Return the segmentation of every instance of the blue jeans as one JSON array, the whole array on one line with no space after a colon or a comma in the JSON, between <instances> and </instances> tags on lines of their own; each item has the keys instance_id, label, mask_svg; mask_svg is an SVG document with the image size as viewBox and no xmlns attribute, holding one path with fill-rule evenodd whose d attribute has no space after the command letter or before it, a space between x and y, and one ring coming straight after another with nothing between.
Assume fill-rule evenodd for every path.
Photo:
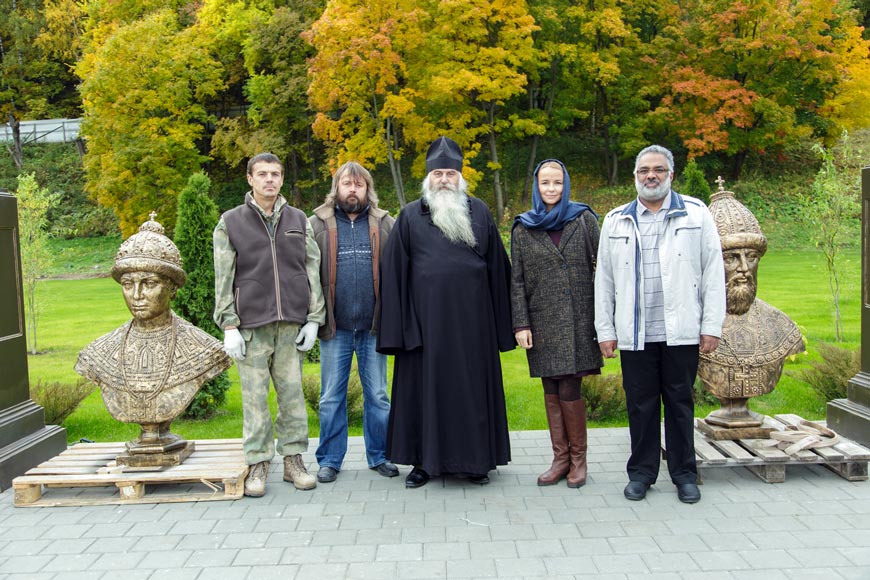
<instances>
[{"instance_id":1,"label":"blue jeans","mask_svg":"<svg viewBox=\"0 0 870 580\"><path fill-rule=\"evenodd\" d=\"M320 441L316 453L317 462L322 468L327 466L340 470L347 448L348 433L347 400L348 382L353 354L356 353L358 369L363 391L363 431L368 467L375 467L385 462L386 437L390 406L386 390L386 356L376 352L377 337L367 331L337 330L333 339L320 341L321 366L321 390L319 410L320 428Z\"/></svg>"}]
</instances>

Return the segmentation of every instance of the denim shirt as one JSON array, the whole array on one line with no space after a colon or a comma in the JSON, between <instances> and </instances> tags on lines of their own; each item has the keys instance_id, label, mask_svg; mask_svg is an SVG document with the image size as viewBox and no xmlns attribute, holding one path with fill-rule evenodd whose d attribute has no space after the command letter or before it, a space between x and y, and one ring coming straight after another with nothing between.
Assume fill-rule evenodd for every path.
<instances>
[{"instance_id":1,"label":"denim shirt","mask_svg":"<svg viewBox=\"0 0 870 580\"><path fill-rule=\"evenodd\" d=\"M335 212L338 239L336 273L335 306L335 320L337 329L346 330L370 330L374 314L375 300L373 289L371 242L369 237L368 208L360 212L353 221L337 206Z\"/></svg>"}]
</instances>

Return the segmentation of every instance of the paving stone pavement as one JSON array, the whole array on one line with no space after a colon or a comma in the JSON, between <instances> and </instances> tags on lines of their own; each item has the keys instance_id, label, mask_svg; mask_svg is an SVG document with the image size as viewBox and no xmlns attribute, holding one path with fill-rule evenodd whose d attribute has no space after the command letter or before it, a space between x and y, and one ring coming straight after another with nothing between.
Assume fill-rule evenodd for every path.
<instances>
[{"instance_id":1,"label":"paving stone pavement","mask_svg":"<svg viewBox=\"0 0 870 580\"><path fill-rule=\"evenodd\" d=\"M534 481L551 459L546 431L512 432L512 463L490 474L491 484L481 487L461 480L437 478L421 489L404 489L405 465L399 478L386 479L366 468L362 438L351 438L348 456L336 482L301 492L282 481L280 457L273 461L265 498L227 501L79 507L15 508L10 489L0 495L0 579L126 580L261 579L304 580L490 578L506 579L687 580L870 580L870 482L848 482L820 466L788 466L785 483L767 485L743 468L707 469L700 504L681 505L664 469L644 501L630 502L622 497L629 443L627 428L589 430L589 482L578 490L564 486L538 487ZM316 470L314 439L305 458L310 470Z\"/></svg>"}]
</instances>

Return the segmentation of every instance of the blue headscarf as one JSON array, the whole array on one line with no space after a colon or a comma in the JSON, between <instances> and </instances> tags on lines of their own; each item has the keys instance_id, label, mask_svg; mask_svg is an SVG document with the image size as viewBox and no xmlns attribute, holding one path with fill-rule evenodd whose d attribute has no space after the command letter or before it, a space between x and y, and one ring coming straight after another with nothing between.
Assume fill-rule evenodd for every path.
<instances>
[{"instance_id":1,"label":"blue headscarf","mask_svg":"<svg viewBox=\"0 0 870 580\"><path fill-rule=\"evenodd\" d=\"M564 229L565 225L579 217L585 211L591 211L597 218L597 214L586 204L570 201L570 179L567 171L563 163L555 159L546 159L538 164L534 172L532 195L532 209L516 217L515 221L520 223L528 229L541 229L547 231L560 230ZM542 165L548 162L557 162L562 168L564 177L562 199L549 213L543 201L538 186L538 173Z\"/></svg>"}]
</instances>

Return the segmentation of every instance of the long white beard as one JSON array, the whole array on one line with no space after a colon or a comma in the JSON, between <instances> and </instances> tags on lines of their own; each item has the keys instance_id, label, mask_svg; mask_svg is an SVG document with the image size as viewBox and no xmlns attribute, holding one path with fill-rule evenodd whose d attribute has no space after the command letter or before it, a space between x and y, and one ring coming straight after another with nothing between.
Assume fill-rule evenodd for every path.
<instances>
[{"instance_id":1,"label":"long white beard","mask_svg":"<svg viewBox=\"0 0 870 580\"><path fill-rule=\"evenodd\" d=\"M666 179L660 182L659 186L652 188L645 187L641 182L636 179L635 181L636 189L638 196L641 200L654 202L664 199L670 191L671 185L671 179L669 175Z\"/></svg>"},{"instance_id":2,"label":"long white beard","mask_svg":"<svg viewBox=\"0 0 870 580\"><path fill-rule=\"evenodd\" d=\"M428 176L423 182L422 191L423 198L429 206L433 222L452 243L463 243L471 247L477 245L472 226L466 191L467 186L465 180L461 178L458 188L449 185L434 191L430 189Z\"/></svg>"}]
</instances>

